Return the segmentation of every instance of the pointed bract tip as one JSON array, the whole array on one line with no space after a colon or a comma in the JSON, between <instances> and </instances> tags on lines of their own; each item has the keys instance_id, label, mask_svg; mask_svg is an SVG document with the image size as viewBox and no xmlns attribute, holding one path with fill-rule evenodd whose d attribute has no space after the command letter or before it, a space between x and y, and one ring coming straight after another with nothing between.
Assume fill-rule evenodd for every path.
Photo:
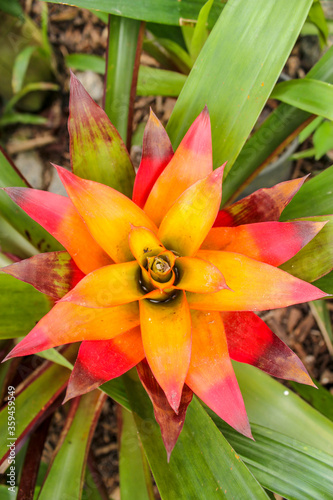
<instances>
[{"instance_id":1,"label":"pointed bract tip","mask_svg":"<svg viewBox=\"0 0 333 500\"><path fill-rule=\"evenodd\" d=\"M70 395L72 394L68 392L68 391L67 389L65 397L62 402L62 406L63 405L76 396L74 395Z\"/></svg>"},{"instance_id":2,"label":"pointed bract tip","mask_svg":"<svg viewBox=\"0 0 333 500\"><path fill-rule=\"evenodd\" d=\"M201 113L205 116L209 116L209 112L207 104L206 103Z\"/></svg>"},{"instance_id":3,"label":"pointed bract tip","mask_svg":"<svg viewBox=\"0 0 333 500\"><path fill-rule=\"evenodd\" d=\"M10 353L12 353L12 351L0 362L3 363L9 360L14 357L16 357Z\"/></svg>"}]
</instances>

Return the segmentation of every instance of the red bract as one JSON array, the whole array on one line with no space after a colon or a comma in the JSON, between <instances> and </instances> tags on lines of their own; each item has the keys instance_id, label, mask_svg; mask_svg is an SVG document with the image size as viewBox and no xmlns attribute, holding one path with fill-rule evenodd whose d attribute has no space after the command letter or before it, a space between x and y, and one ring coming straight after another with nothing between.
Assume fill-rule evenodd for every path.
<instances>
[{"instance_id":1,"label":"red bract","mask_svg":"<svg viewBox=\"0 0 333 500\"><path fill-rule=\"evenodd\" d=\"M252 437L243 401L230 359L251 364L275 376L309 384L313 384L300 360L253 312L276 308L324 297L326 293L276 267L291 258L319 232L325 223L309 222L277 222L283 209L302 184L302 180L290 181L265 190L261 190L220 212L223 167L213 171L209 114L206 108L194 122L174 154L168 136L152 112L144 134L143 156L134 187L133 200L111 187L79 177L58 166L58 172L70 198L25 188L7 188L7 193L24 210L63 244L67 251L39 255L7 267L4 271L34 286L59 302L12 351L7 358L35 353L62 344L83 341L69 382L66 399L85 393L138 365L139 376L152 401L168 455L172 451L182 427L193 392L229 424L246 436ZM117 152L127 166L128 158L120 139L105 114L90 98L79 83L72 77L70 130L72 163L88 171L87 160L101 148L103 160L110 152L104 145L105 135L109 134L108 144L118 140Z\"/></svg>"}]
</instances>

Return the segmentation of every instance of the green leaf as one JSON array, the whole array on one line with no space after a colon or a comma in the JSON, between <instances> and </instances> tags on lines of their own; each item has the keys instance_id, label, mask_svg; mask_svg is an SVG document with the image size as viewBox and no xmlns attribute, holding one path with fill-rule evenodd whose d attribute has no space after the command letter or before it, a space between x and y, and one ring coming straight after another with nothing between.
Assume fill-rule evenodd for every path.
<instances>
[{"instance_id":1,"label":"green leaf","mask_svg":"<svg viewBox=\"0 0 333 500\"><path fill-rule=\"evenodd\" d=\"M110 16L109 21L109 35L107 68L105 88L105 101L104 108L111 121L118 131L126 145L127 140L129 112L131 101L131 89L133 76L133 72L140 26L140 22L127 18L115 16Z\"/></svg>"},{"instance_id":2,"label":"green leaf","mask_svg":"<svg viewBox=\"0 0 333 500\"><path fill-rule=\"evenodd\" d=\"M280 218L281 221L317 215L328 215L333 213L333 198L332 194L333 176L333 166L331 166L305 183L284 210ZM312 203L308 203L310 199Z\"/></svg>"},{"instance_id":3,"label":"green leaf","mask_svg":"<svg viewBox=\"0 0 333 500\"><path fill-rule=\"evenodd\" d=\"M325 292L331 294L333 294L333 271L331 271L331 272L319 279L313 282L313 286L314 285L318 287Z\"/></svg>"},{"instance_id":4,"label":"green leaf","mask_svg":"<svg viewBox=\"0 0 333 500\"><path fill-rule=\"evenodd\" d=\"M250 473L211 420L195 397L188 408L185 423L177 443L172 453L169 464L166 460L166 453L163 445L159 428L154 418L152 405L147 395L139 381L127 376L125 382L137 427L146 455L161 496L163 500L179 500L192 498L205 500L209 498L257 500L267 498L266 494Z\"/></svg>"},{"instance_id":5,"label":"green leaf","mask_svg":"<svg viewBox=\"0 0 333 500\"><path fill-rule=\"evenodd\" d=\"M129 402L126 390L124 383L124 377L119 377L106 382L99 388L115 401L125 408L131 411L131 406Z\"/></svg>"},{"instance_id":6,"label":"green leaf","mask_svg":"<svg viewBox=\"0 0 333 500\"><path fill-rule=\"evenodd\" d=\"M46 231L38 224L34 221L20 208L14 203L4 191L0 190L0 213L2 217L36 249L40 252L44 252L54 250L60 250L64 248ZM0 187L27 187L25 182L3 151L0 148Z\"/></svg>"},{"instance_id":7,"label":"green leaf","mask_svg":"<svg viewBox=\"0 0 333 500\"><path fill-rule=\"evenodd\" d=\"M180 3L179 0L159 0L158 4L155 0L146 0L142 3L135 0L114 0L111 2L107 0L52 0L52 3L74 5L83 8L98 10L119 16L156 23L178 26L189 20L195 21L198 17L200 9L204 4L206 0L182 0ZM218 17L227 0L215 0L210 17L210 28Z\"/></svg>"},{"instance_id":8,"label":"green leaf","mask_svg":"<svg viewBox=\"0 0 333 500\"><path fill-rule=\"evenodd\" d=\"M244 146L231 171L224 181L223 188L223 203L236 196L236 193L240 193L245 186L250 175L258 173L262 167L266 166L270 162L270 158L282 152L284 149L306 124L312 119L312 115L289 105L285 104L281 104L264 122L254 134L250 138ZM331 47L311 70L308 74L309 78L333 83L333 47Z\"/></svg>"},{"instance_id":9,"label":"green leaf","mask_svg":"<svg viewBox=\"0 0 333 500\"><path fill-rule=\"evenodd\" d=\"M320 42L321 40L321 45L327 44L328 37L329 33L328 27L323 9L321 3L315 0L311 8L308 16L308 20L316 26L319 32Z\"/></svg>"},{"instance_id":10,"label":"green leaf","mask_svg":"<svg viewBox=\"0 0 333 500\"><path fill-rule=\"evenodd\" d=\"M97 73L103 75L105 74L105 67L106 63L104 57L92 54L88 54L82 53L83 54L76 53L72 54L66 54L65 59L66 65L70 68L74 70L85 71L89 70Z\"/></svg>"},{"instance_id":11,"label":"green leaf","mask_svg":"<svg viewBox=\"0 0 333 500\"><path fill-rule=\"evenodd\" d=\"M233 362L234 369L240 386L251 425L256 424L282 434L290 438L295 439L320 451L332 455L333 437L333 423L284 386L253 366L240 363Z\"/></svg>"},{"instance_id":12,"label":"green leaf","mask_svg":"<svg viewBox=\"0 0 333 500\"><path fill-rule=\"evenodd\" d=\"M139 71L137 89L137 95L144 96L157 95L177 97L180 93L183 86L186 81L186 76L174 71L170 71L144 66L140 66Z\"/></svg>"},{"instance_id":13,"label":"green leaf","mask_svg":"<svg viewBox=\"0 0 333 500\"><path fill-rule=\"evenodd\" d=\"M166 50L171 60L177 67L182 73L188 74L192 67L192 60L190 56L182 47L172 40L165 38L156 38L156 42L162 47Z\"/></svg>"},{"instance_id":14,"label":"green leaf","mask_svg":"<svg viewBox=\"0 0 333 500\"><path fill-rule=\"evenodd\" d=\"M26 85L9 100L4 109L5 114L12 110L15 106L23 97L32 92L39 91L59 91L59 85L53 83L45 82L37 82L35 83L29 83Z\"/></svg>"},{"instance_id":15,"label":"green leaf","mask_svg":"<svg viewBox=\"0 0 333 500\"><path fill-rule=\"evenodd\" d=\"M296 107L310 113L318 115L333 120L333 85L325 82L308 78L287 81L277 84L272 93L271 98L277 99L283 102Z\"/></svg>"},{"instance_id":16,"label":"green leaf","mask_svg":"<svg viewBox=\"0 0 333 500\"><path fill-rule=\"evenodd\" d=\"M333 487L333 478L331 473L333 462L333 456L318 450L294 438L287 437L277 431L256 425L252 425L254 441L249 443L247 439L219 420L210 413L214 421L226 438L241 457L261 485L277 493L285 498L293 500L311 500L316 499L328 500Z\"/></svg>"},{"instance_id":17,"label":"green leaf","mask_svg":"<svg viewBox=\"0 0 333 500\"><path fill-rule=\"evenodd\" d=\"M15 437L18 438L25 432L27 428L35 423L37 418L41 415L60 393L69 378L70 371L60 366L52 364L53 365L45 365L44 369L40 370L39 375L37 378L32 375L30 379L26 379L24 388L16 397L15 403L16 409L16 433ZM8 443L8 420L7 407L4 407L0 413L0 458L8 451L7 445ZM70 361L74 361L78 346L74 345L67 349L66 354Z\"/></svg>"},{"instance_id":18,"label":"green leaf","mask_svg":"<svg viewBox=\"0 0 333 500\"><path fill-rule=\"evenodd\" d=\"M41 116L28 113L20 113L12 111L0 117L0 127L4 127L10 125L17 124L17 123L33 125L43 125L49 122L47 118Z\"/></svg>"},{"instance_id":19,"label":"green leaf","mask_svg":"<svg viewBox=\"0 0 333 500\"><path fill-rule=\"evenodd\" d=\"M23 259L37 254L38 252L35 247L31 245L31 243L7 222L7 220L0 216L0 240L1 250L5 253L9 253L13 255ZM1 190L0 192L0 198L1 196Z\"/></svg>"},{"instance_id":20,"label":"green leaf","mask_svg":"<svg viewBox=\"0 0 333 500\"><path fill-rule=\"evenodd\" d=\"M12 86L14 94L18 93L22 89L27 70L32 54L36 51L37 47L35 46L27 46L19 53L15 59L13 66L12 75Z\"/></svg>"},{"instance_id":21,"label":"green leaf","mask_svg":"<svg viewBox=\"0 0 333 500\"><path fill-rule=\"evenodd\" d=\"M326 215L324 216L319 216L302 218L301 220L306 220L319 222L328 221L327 223L315 237L293 257L279 267L285 271L303 280L311 282L321 277L333 269L333 216Z\"/></svg>"},{"instance_id":22,"label":"green leaf","mask_svg":"<svg viewBox=\"0 0 333 500\"><path fill-rule=\"evenodd\" d=\"M47 296L39 292L31 286L8 275L0 272L0 287L1 291L0 298L0 308L1 312L0 319L0 338L4 339L13 338L27 334L36 324L51 308L53 304Z\"/></svg>"},{"instance_id":23,"label":"green leaf","mask_svg":"<svg viewBox=\"0 0 333 500\"><path fill-rule=\"evenodd\" d=\"M330 150L333 149L333 123L326 121L319 126L319 128L315 132L313 138L314 147L316 152L315 157L316 161L319 159Z\"/></svg>"},{"instance_id":24,"label":"green leaf","mask_svg":"<svg viewBox=\"0 0 333 500\"><path fill-rule=\"evenodd\" d=\"M146 29L152 34L156 37L164 38L168 38L172 40L182 47L182 48L187 49L187 46L183 34L182 30L182 26L172 26L165 24L156 23L148 22L146 25Z\"/></svg>"},{"instance_id":25,"label":"green leaf","mask_svg":"<svg viewBox=\"0 0 333 500\"><path fill-rule=\"evenodd\" d=\"M2 11L6 13L22 19L24 18L24 12L19 2L19 0L10 0L12 1L4 0L0 0L0 11Z\"/></svg>"},{"instance_id":26,"label":"green leaf","mask_svg":"<svg viewBox=\"0 0 333 500\"><path fill-rule=\"evenodd\" d=\"M296 392L306 401L313 407L326 417L332 421L333 421L333 397L331 393L315 380L314 381L317 387L317 390L313 391L311 387L301 384L294 382L289 382L294 391Z\"/></svg>"},{"instance_id":27,"label":"green leaf","mask_svg":"<svg viewBox=\"0 0 333 500\"><path fill-rule=\"evenodd\" d=\"M190 51L192 59L195 61L208 37L207 25L208 23L208 17L213 4L213 0L208 0L205 4L201 9L198 18L197 24L196 24L191 42L191 49Z\"/></svg>"},{"instance_id":28,"label":"green leaf","mask_svg":"<svg viewBox=\"0 0 333 500\"><path fill-rule=\"evenodd\" d=\"M315 318L324 339L328 349L329 353L333 356L333 334L331 321L330 317L330 313L328 309L327 304L323 299L318 301L314 301L309 303L311 311Z\"/></svg>"},{"instance_id":29,"label":"green leaf","mask_svg":"<svg viewBox=\"0 0 333 500\"><path fill-rule=\"evenodd\" d=\"M5 485L1 484L0 487L0 498L3 500L14 500L12 499L17 497L14 495L16 495L18 488L16 487L13 488L14 493L8 489L9 487Z\"/></svg>"},{"instance_id":30,"label":"green leaf","mask_svg":"<svg viewBox=\"0 0 333 500\"><path fill-rule=\"evenodd\" d=\"M45 359L53 362L57 364L65 367L71 370L73 369L73 365L59 352L54 348L50 348L50 349L37 353L38 356Z\"/></svg>"},{"instance_id":31,"label":"green leaf","mask_svg":"<svg viewBox=\"0 0 333 500\"><path fill-rule=\"evenodd\" d=\"M299 143L301 144L316 130L323 121L325 119L322 117L318 117L312 121L307 127L305 127L299 135L298 140L299 138Z\"/></svg>"},{"instance_id":32,"label":"green leaf","mask_svg":"<svg viewBox=\"0 0 333 500\"><path fill-rule=\"evenodd\" d=\"M178 99L167 128L174 147L178 146L190 125L206 104L211 114L214 167L220 166L223 162L228 161L226 173L230 170L253 127L275 83L296 40L311 4L312 0L281 0L277 3L273 0L247 0L245 9L243 0L229 0L200 54Z\"/></svg>"},{"instance_id":33,"label":"green leaf","mask_svg":"<svg viewBox=\"0 0 333 500\"><path fill-rule=\"evenodd\" d=\"M120 492L122 500L152 500L155 498L153 493L149 468L143 453L141 442L139 441L135 422L133 416L129 411L122 409L122 419L120 445L119 465L120 483Z\"/></svg>"},{"instance_id":34,"label":"green leaf","mask_svg":"<svg viewBox=\"0 0 333 500\"><path fill-rule=\"evenodd\" d=\"M90 444L105 397L98 391L94 391L80 397L76 411L74 416L68 415L70 426L63 443L57 453L40 491L39 500L62 500L65 498L70 498L77 499L81 498L86 462Z\"/></svg>"}]
</instances>

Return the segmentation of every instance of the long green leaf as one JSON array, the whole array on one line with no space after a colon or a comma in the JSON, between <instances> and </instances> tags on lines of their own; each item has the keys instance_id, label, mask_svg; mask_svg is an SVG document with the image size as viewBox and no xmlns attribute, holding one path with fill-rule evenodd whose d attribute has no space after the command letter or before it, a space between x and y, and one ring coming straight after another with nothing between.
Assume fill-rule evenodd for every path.
<instances>
[{"instance_id":1,"label":"long green leaf","mask_svg":"<svg viewBox=\"0 0 333 500\"><path fill-rule=\"evenodd\" d=\"M320 384L315 379L314 381L317 387L317 391L313 391L311 387L306 385L301 384L294 382L289 382L294 391L296 392L306 401L313 407L326 417L332 421L333 421L333 395Z\"/></svg>"},{"instance_id":2,"label":"long green leaf","mask_svg":"<svg viewBox=\"0 0 333 500\"><path fill-rule=\"evenodd\" d=\"M38 47L35 46L27 46L18 54L15 60L13 65L12 80L12 86L14 94L21 91L31 57Z\"/></svg>"},{"instance_id":3,"label":"long green leaf","mask_svg":"<svg viewBox=\"0 0 333 500\"><path fill-rule=\"evenodd\" d=\"M133 70L135 59L140 23L132 19L127 19L122 17L110 16L109 25L109 39L107 57L107 66L105 90L105 100L104 107L111 121L118 131L126 145L130 102L130 96L133 74Z\"/></svg>"},{"instance_id":4,"label":"long green leaf","mask_svg":"<svg viewBox=\"0 0 333 500\"><path fill-rule=\"evenodd\" d=\"M313 114L319 115L331 120L333 120L333 85L321 81L308 78L297 80L293 80L279 83L274 89L271 95L271 98L277 99L283 102Z\"/></svg>"},{"instance_id":5,"label":"long green leaf","mask_svg":"<svg viewBox=\"0 0 333 500\"><path fill-rule=\"evenodd\" d=\"M250 422L270 429L274 432L277 432L331 455L333 454L333 423L284 386L259 370L249 365L233 362L234 368L244 399Z\"/></svg>"},{"instance_id":6,"label":"long green leaf","mask_svg":"<svg viewBox=\"0 0 333 500\"><path fill-rule=\"evenodd\" d=\"M38 224L34 221L21 209L14 203L4 191L0 190L0 213L3 218L26 239L39 251L42 252L53 250L60 250L64 248L46 231ZM0 149L0 187L26 187L26 183L16 170L4 153Z\"/></svg>"},{"instance_id":7,"label":"long green leaf","mask_svg":"<svg viewBox=\"0 0 333 500\"><path fill-rule=\"evenodd\" d=\"M250 175L258 172L258 168L263 165L269 160L269 157L280 150L282 144L282 149L286 146L301 127L311 118L311 114L286 104L281 104L265 121L246 143L229 174L224 181L223 190L223 203L227 202L235 192L241 191ZM312 79L325 81L329 83L333 83L333 47L331 47L314 67L310 71L307 76Z\"/></svg>"},{"instance_id":8,"label":"long green leaf","mask_svg":"<svg viewBox=\"0 0 333 500\"><path fill-rule=\"evenodd\" d=\"M256 425L251 425L255 441L250 443L240 434L233 430L210 412L214 421L260 483L266 488L273 491L290 500L329 500L333 487L333 477L331 473L333 464L333 456L318 450L294 438L290 438L271 429Z\"/></svg>"},{"instance_id":9,"label":"long green leaf","mask_svg":"<svg viewBox=\"0 0 333 500\"><path fill-rule=\"evenodd\" d=\"M98 391L94 391L81 397L76 412L64 441L53 462L51 468L41 489L39 500L62 500L66 498L80 499L82 491L86 462L90 444L92 437L105 397Z\"/></svg>"},{"instance_id":10,"label":"long green leaf","mask_svg":"<svg viewBox=\"0 0 333 500\"><path fill-rule=\"evenodd\" d=\"M213 4L213 0L208 0L205 4L201 9L198 17L198 21L194 29L193 38L192 36L191 42L190 51L192 59L195 61L208 37L207 25L209 14Z\"/></svg>"},{"instance_id":11,"label":"long green leaf","mask_svg":"<svg viewBox=\"0 0 333 500\"><path fill-rule=\"evenodd\" d=\"M132 414L126 410L122 409L122 423L121 428L120 451L119 464L120 484L121 500L131 500L135 498L137 500L154 500L149 468L143 453L141 442L139 441L135 422Z\"/></svg>"},{"instance_id":12,"label":"long green leaf","mask_svg":"<svg viewBox=\"0 0 333 500\"><path fill-rule=\"evenodd\" d=\"M247 0L245 9L243 0L229 0L200 54L178 99L167 128L174 147L178 145L192 122L206 104L211 114L214 163L215 168L228 160L226 173L230 170L253 127L262 109L270 94L300 31L312 2L311 0L279 0Z\"/></svg>"},{"instance_id":13,"label":"long green leaf","mask_svg":"<svg viewBox=\"0 0 333 500\"><path fill-rule=\"evenodd\" d=\"M172 0L146 0L142 3L135 0L107 0L52 0L52 3L67 4L73 5L83 8L98 10L119 16L156 23L175 25L180 25L185 21L191 20L194 21L197 19L199 12L206 0ZM210 17L210 28L218 17L227 0L215 0Z\"/></svg>"},{"instance_id":14,"label":"long green leaf","mask_svg":"<svg viewBox=\"0 0 333 500\"><path fill-rule=\"evenodd\" d=\"M52 302L47 296L37 291L30 285L14 278L4 273L0 273L0 287L1 291L0 298L0 338L5 339L13 338L27 334L36 324L52 307Z\"/></svg>"},{"instance_id":15,"label":"long green leaf","mask_svg":"<svg viewBox=\"0 0 333 500\"><path fill-rule=\"evenodd\" d=\"M166 454L162 441L159 428L154 418L152 405L141 384L128 376L125 381L139 434L148 460L160 493L163 500L185 500L192 498L205 500L209 498L259 500L268 497L215 426L198 401L194 399L188 409L185 423L168 465L166 459Z\"/></svg>"},{"instance_id":16,"label":"long green leaf","mask_svg":"<svg viewBox=\"0 0 333 500\"><path fill-rule=\"evenodd\" d=\"M313 142L315 150L315 159L317 160L321 158L325 154L333 148L333 123L329 121L325 121L325 122L321 124L315 132L313 138Z\"/></svg>"}]
</instances>

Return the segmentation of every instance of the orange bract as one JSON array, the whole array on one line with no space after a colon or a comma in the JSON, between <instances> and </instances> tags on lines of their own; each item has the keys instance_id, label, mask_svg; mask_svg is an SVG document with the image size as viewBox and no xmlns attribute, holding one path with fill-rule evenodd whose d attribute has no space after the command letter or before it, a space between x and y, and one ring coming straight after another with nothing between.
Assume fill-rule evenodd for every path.
<instances>
[{"instance_id":1,"label":"orange bract","mask_svg":"<svg viewBox=\"0 0 333 500\"><path fill-rule=\"evenodd\" d=\"M16 264L2 270L43 290L54 290L60 301L12 351L7 358L29 354L65 343L83 341L70 381L67 398L84 393L140 364L139 375L155 406L167 451L171 452L184 421L185 413L193 391L222 418L245 436L252 437L242 398L229 357L250 363L267 371L271 360L272 374L307 383L312 382L301 362L250 310L262 310L281 307L326 296L321 290L275 267L291 257L321 230L323 223L286 223L272 222L301 184L291 181L252 196L220 213L223 167L213 172L209 114L206 108L195 121L174 155L165 132L153 113L149 118L143 158L134 187L133 201L110 187L91 180L82 179L62 168L56 167L71 199L58 197L57 202L62 209L55 207L54 195L28 190L7 189L8 195L63 243L72 258L36 256L34 260ZM94 138L99 121L92 120L96 107L86 98L85 107L93 106L86 112L85 133ZM265 221L263 214L253 220L257 224L243 224L254 206L258 216L261 197L270 208L271 219ZM71 150L73 162L77 164L85 153L83 141L81 149ZM85 90L71 95L71 106L75 109L75 99L83 98ZM71 118L71 128L77 135L80 128ZM223 219L230 228L218 227ZM279 369L274 363L274 355L279 359ZM154 137L161 143L154 147ZM43 208L37 211L39 200Z\"/></svg>"}]
</instances>

